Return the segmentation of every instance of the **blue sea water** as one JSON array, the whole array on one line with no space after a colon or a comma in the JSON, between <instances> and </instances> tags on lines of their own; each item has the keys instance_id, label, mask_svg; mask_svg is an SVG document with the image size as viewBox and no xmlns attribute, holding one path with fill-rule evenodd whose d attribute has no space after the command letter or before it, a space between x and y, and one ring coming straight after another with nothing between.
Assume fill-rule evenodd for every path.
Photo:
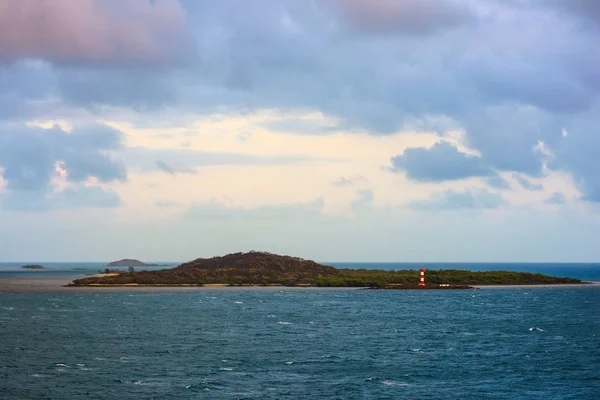
<instances>
[{"instance_id":1,"label":"blue sea water","mask_svg":"<svg viewBox=\"0 0 600 400\"><path fill-rule=\"evenodd\" d=\"M0 262L0 279L14 277L38 277L42 276L51 277L71 276L75 277L82 277L86 275L95 274L107 268L107 262L38 262ZM134 267L137 270L158 270L167 268L171 268L180 264L172 262L156 262L156 264L161 264L161 266ZM23 269L22 266L28 264L37 264L42 265L45 269L41 270L35 269ZM109 267L110 269L127 270L127 267ZM168 265L163 267L162 264Z\"/></svg>"},{"instance_id":2,"label":"blue sea water","mask_svg":"<svg viewBox=\"0 0 600 400\"><path fill-rule=\"evenodd\" d=\"M529 287L450 291L396 291L339 289L261 288L205 288L184 292L156 292L21 294L0 294L0 399L409 399L600 399L600 286L558 288Z\"/></svg>"}]
</instances>

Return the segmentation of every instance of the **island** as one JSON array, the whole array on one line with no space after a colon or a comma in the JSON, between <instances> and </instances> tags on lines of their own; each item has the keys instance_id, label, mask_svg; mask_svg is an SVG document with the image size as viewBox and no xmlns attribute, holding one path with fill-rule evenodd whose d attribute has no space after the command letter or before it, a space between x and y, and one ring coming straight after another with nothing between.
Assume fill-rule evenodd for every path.
<instances>
[{"instance_id":1,"label":"island","mask_svg":"<svg viewBox=\"0 0 600 400\"><path fill-rule=\"evenodd\" d=\"M475 285L517 285L582 284L580 280L569 278L559 278L541 274L507 271L497 271L475 272L467 270L428 270L426 274L426 286L419 286L419 270L391 270L347 269L337 268L296 257L279 255L266 252L251 251L246 253L234 253L219 257L201 258L182 264L174 268L149 271L135 271L134 267L126 271L116 271L112 273L77 279L67 286L118 286L122 285L167 286L301 286L328 287L354 287L388 289L471 289Z\"/></svg>"},{"instance_id":2,"label":"island","mask_svg":"<svg viewBox=\"0 0 600 400\"><path fill-rule=\"evenodd\" d=\"M36 264L27 264L29 265L24 265L20 267L23 269L34 269L38 270L43 269L47 269L44 266Z\"/></svg>"},{"instance_id":3,"label":"island","mask_svg":"<svg viewBox=\"0 0 600 400\"><path fill-rule=\"evenodd\" d=\"M153 266L151 267L158 266L168 266L168 264L156 264L146 263L136 259L122 259L120 260L111 262L106 265L109 267L144 267Z\"/></svg>"}]
</instances>

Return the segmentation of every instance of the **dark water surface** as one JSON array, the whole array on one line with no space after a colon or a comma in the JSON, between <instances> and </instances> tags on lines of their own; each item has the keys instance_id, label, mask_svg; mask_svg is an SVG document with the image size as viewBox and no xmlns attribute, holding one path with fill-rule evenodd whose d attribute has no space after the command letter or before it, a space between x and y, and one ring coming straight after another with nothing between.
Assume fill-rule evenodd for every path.
<instances>
[{"instance_id":1,"label":"dark water surface","mask_svg":"<svg viewBox=\"0 0 600 400\"><path fill-rule=\"evenodd\" d=\"M219 289L201 288L196 292L48 294L0 294L0 399L238 399L319 399L600 399L600 290L598 286L563 288L506 288L459 291L392 291L329 289L229 288Z\"/></svg>"}]
</instances>

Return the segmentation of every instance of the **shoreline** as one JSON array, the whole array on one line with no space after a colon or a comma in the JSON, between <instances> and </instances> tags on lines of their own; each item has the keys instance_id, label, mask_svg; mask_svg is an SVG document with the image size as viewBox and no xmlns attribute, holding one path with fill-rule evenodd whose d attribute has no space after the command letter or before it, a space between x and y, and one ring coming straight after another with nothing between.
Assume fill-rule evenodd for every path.
<instances>
[{"instance_id":1,"label":"shoreline","mask_svg":"<svg viewBox=\"0 0 600 400\"><path fill-rule=\"evenodd\" d=\"M42 276L18 277L12 277L0 278L0 294L9 293L105 293L132 292L191 292L217 290L221 291L246 290L280 290L284 288L288 290L380 290L388 291L401 290L431 290L418 288L388 289L373 289L362 287L331 287L270 285L266 286L256 285L230 286L226 284L207 284L200 286L190 284L184 285L143 285L135 284L113 285L75 286L65 286L81 276L76 274L75 275L47 277ZM594 282L583 282L579 284L551 284L529 285L470 285L475 289L514 289L525 288L529 289L544 288L600 288L600 281ZM435 288L434 290L449 290L446 288ZM449 291L458 289L450 288Z\"/></svg>"}]
</instances>

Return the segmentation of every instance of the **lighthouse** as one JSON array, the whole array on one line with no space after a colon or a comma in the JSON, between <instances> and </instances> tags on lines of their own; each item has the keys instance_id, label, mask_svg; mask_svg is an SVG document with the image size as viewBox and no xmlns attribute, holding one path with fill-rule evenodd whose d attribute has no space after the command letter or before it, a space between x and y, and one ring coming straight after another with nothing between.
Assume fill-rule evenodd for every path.
<instances>
[{"instance_id":1,"label":"lighthouse","mask_svg":"<svg viewBox=\"0 0 600 400\"><path fill-rule=\"evenodd\" d=\"M420 281L419 286L423 287L425 286L424 269L425 268L421 268L420 271Z\"/></svg>"}]
</instances>

